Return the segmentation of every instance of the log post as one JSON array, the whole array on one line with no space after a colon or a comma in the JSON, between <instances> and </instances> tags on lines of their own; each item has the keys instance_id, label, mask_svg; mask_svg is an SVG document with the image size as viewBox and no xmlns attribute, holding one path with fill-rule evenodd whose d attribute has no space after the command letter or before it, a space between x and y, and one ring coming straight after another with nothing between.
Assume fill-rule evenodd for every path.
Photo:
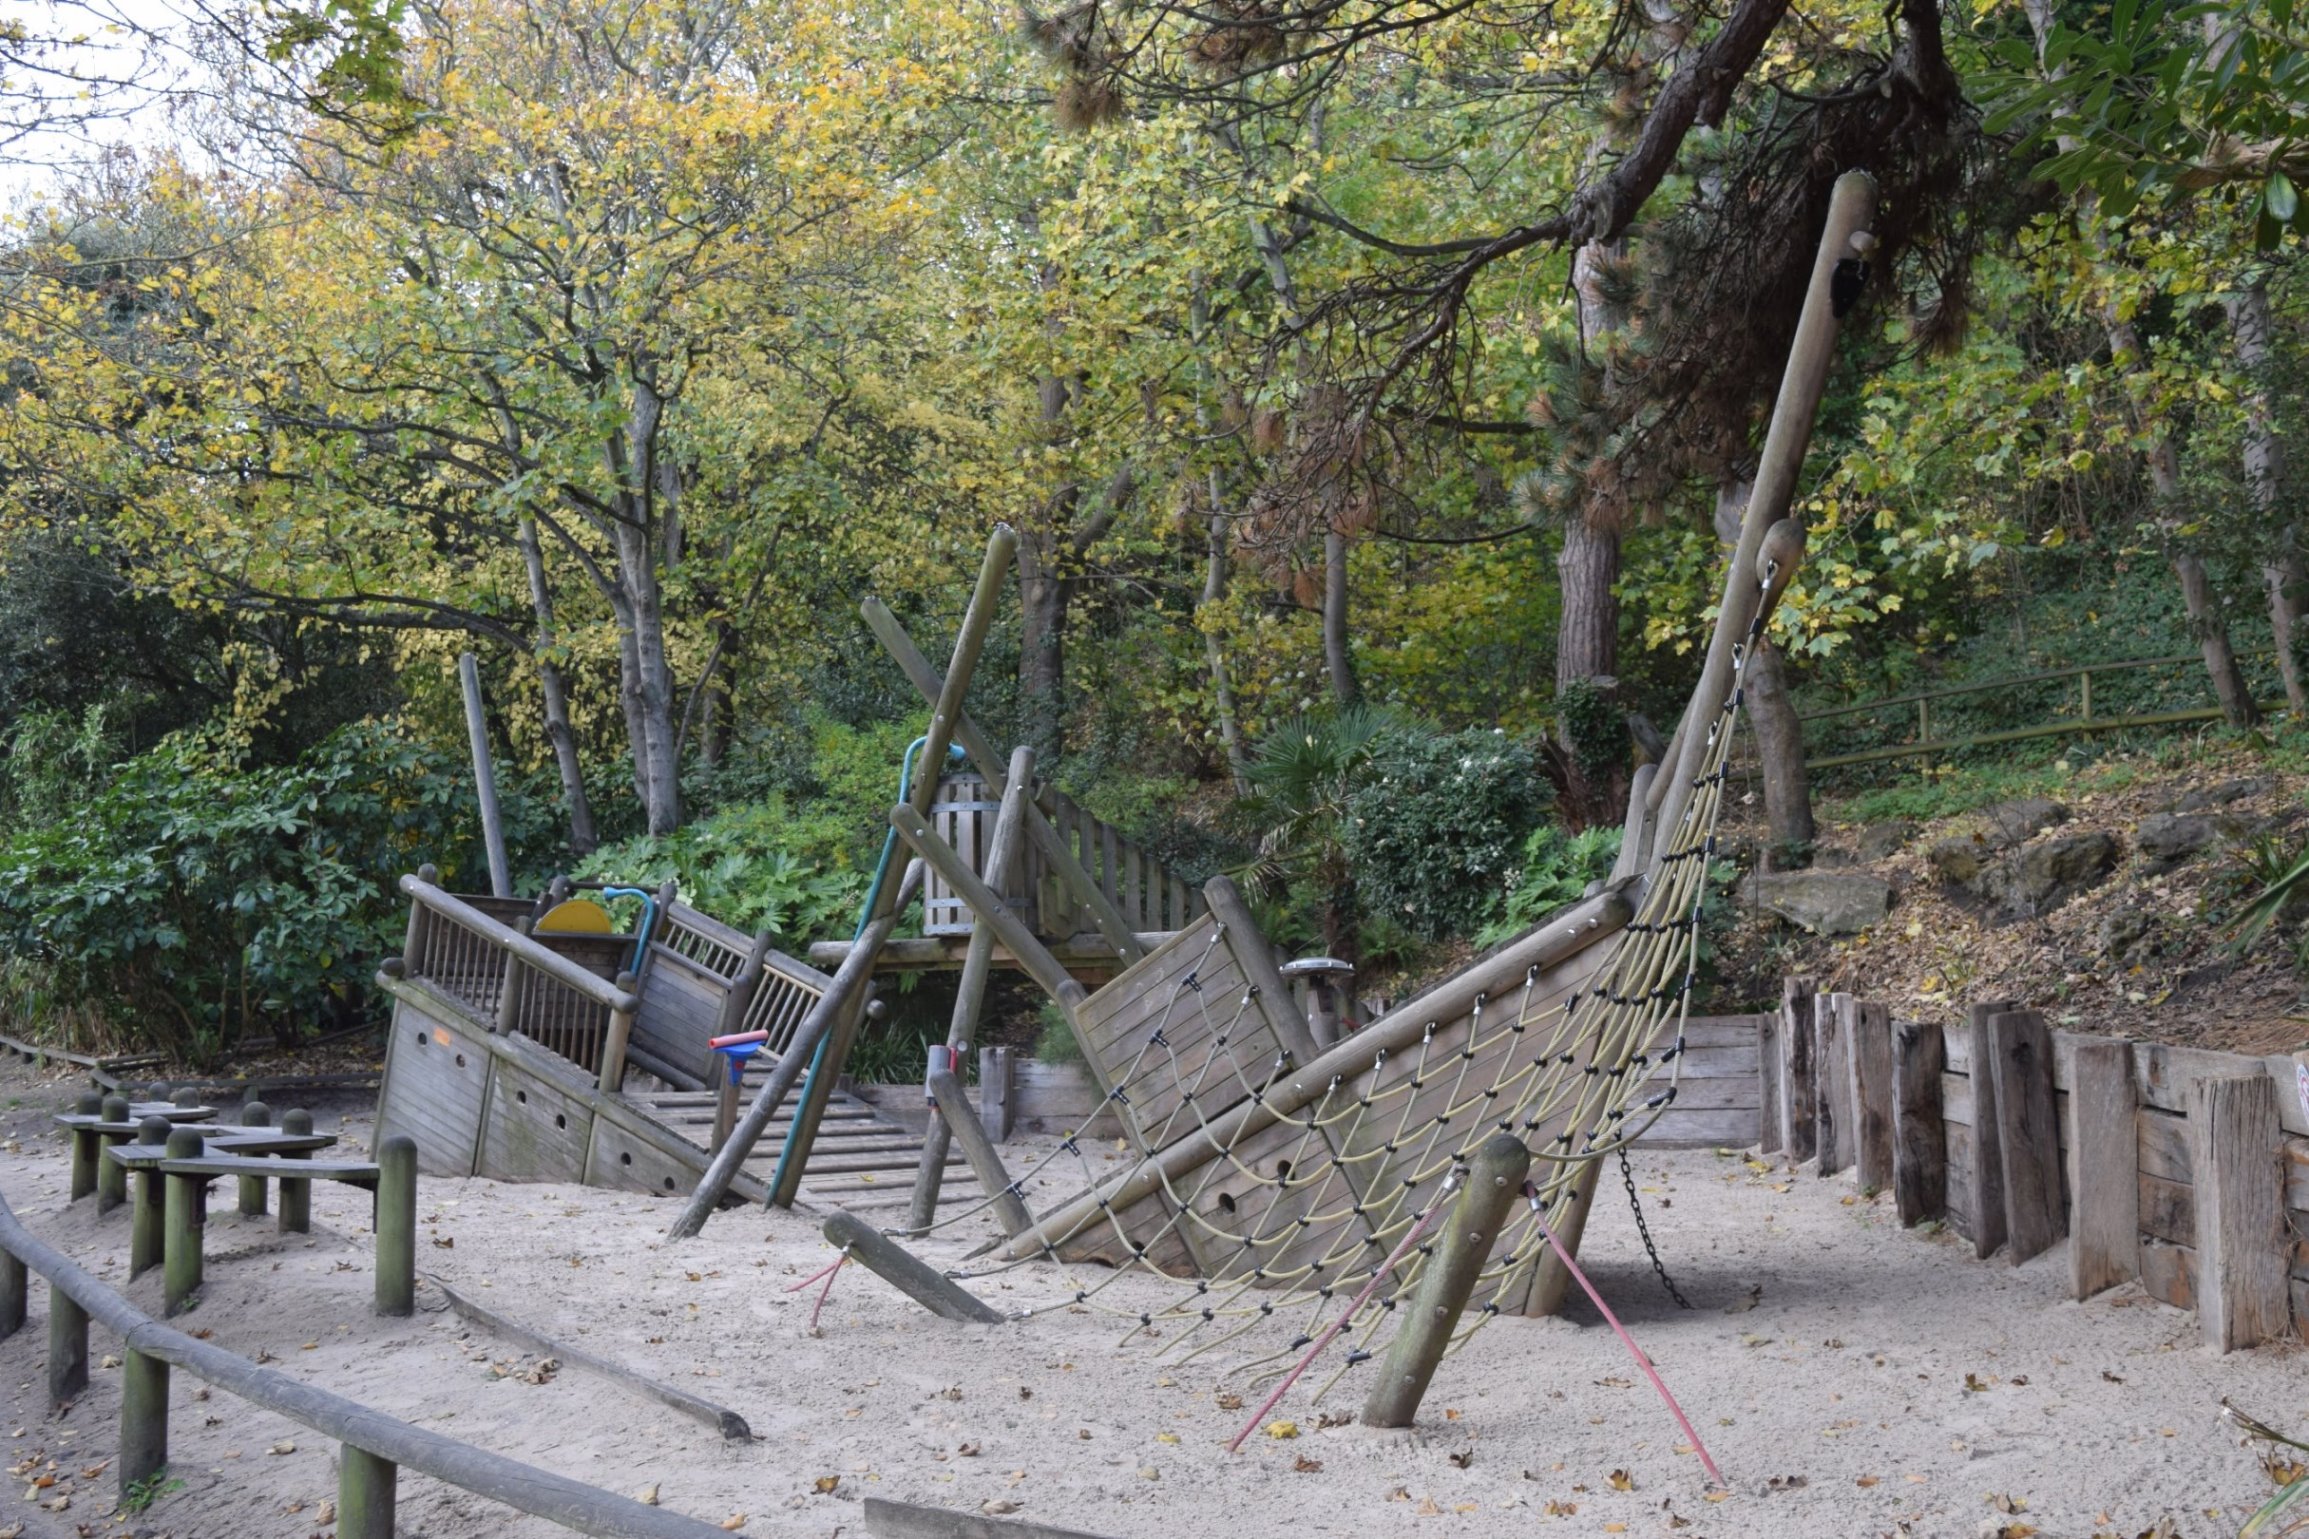
<instances>
[{"instance_id":1,"label":"log post","mask_svg":"<svg viewBox=\"0 0 2309 1539\"><path fill-rule=\"evenodd\" d=\"M823 1223L824 1238L941 1318L967 1323L1003 1323L1007 1317L901 1247L868 1224L845 1211L838 1210Z\"/></svg>"},{"instance_id":2,"label":"log post","mask_svg":"<svg viewBox=\"0 0 2309 1539\"><path fill-rule=\"evenodd\" d=\"M1499 1133L1488 1139L1470 1160L1468 1178L1423 1269L1360 1416L1363 1425L1396 1429L1413 1425L1418 1408L1529 1169L1530 1151L1513 1134Z\"/></svg>"},{"instance_id":3,"label":"log post","mask_svg":"<svg viewBox=\"0 0 2309 1539\"><path fill-rule=\"evenodd\" d=\"M100 1156L98 1136L92 1127L75 1126L71 1129L72 1143L69 1200L75 1202L97 1190L98 1174L97 1166ZM94 1118L102 1116L104 1096L94 1093L80 1095L76 1105L76 1115Z\"/></svg>"},{"instance_id":4,"label":"log post","mask_svg":"<svg viewBox=\"0 0 2309 1539\"><path fill-rule=\"evenodd\" d=\"M170 1173L164 1175L164 1315L173 1316L183 1311L200 1289L203 1274L202 1235L206 1177ZM165 1146L170 1159L198 1159L204 1151L204 1139L196 1128L178 1127L171 1130Z\"/></svg>"},{"instance_id":5,"label":"log post","mask_svg":"<svg viewBox=\"0 0 2309 1539\"><path fill-rule=\"evenodd\" d=\"M1939 1023L1898 1022L1893 1029L1893 1085L1894 1109L1893 1188L1898 1219L1905 1227L1943 1217L1947 1209L1947 1161L1944 1107L1945 1038Z\"/></svg>"},{"instance_id":6,"label":"log post","mask_svg":"<svg viewBox=\"0 0 2309 1539\"><path fill-rule=\"evenodd\" d=\"M611 1012L600 1064L599 1091L604 1095L614 1095L621 1089L634 1020L633 1010L617 1009ZM640 981L632 971L623 971L617 976L616 987L629 998L635 996Z\"/></svg>"},{"instance_id":7,"label":"log post","mask_svg":"<svg viewBox=\"0 0 2309 1539\"><path fill-rule=\"evenodd\" d=\"M1856 1118L1854 1126L1858 1179L1863 1190L1886 1191L1894 1183L1894 1118L1893 1045L1888 1007L1876 1001L1854 1001L1851 1013L1850 1075Z\"/></svg>"},{"instance_id":8,"label":"log post","mask_svg":"<svg viewBox=\"0 0 2309 1539\"><path fill-rule=\"evenodd\" d=\"M387 1316L410 1316L414 1310L417 1149L413 1137L394 1133L383 1140L378 1151L379 1174L375 1206L376 1273L375 1284L376 1313Z\"/></svg>"},{"instance_id":9,"label":"log post","mask_svg":"<svg viewBox=\"0 0 2309 1539\"><path fill-rule=\"evenodd\" d=\"M1777 1153L1785 1146L1784 1115L1782 1104L1784 1080L1780 1041L1781 1017L1776 1011L1758 1014L1760 1124L1758 1150L1760 1157Z\"/></svg>"},{"instance_id":10,"label":"log post","mask_svg":"<svg viewBox=\"0 0 2309 1539\"><path fill-rule=\"evenodd\" d=\"M979 1115L987 1137L998 1144L1009 1137L1015 1123L1015 1090L1011 1050L1003 1045L981 1049L979 1082L980 1088Z\"/></svg>"},{"instance_id":11,"label":"log post","mask_svg":"<svg viewBox=\"0 0 2309 1539\"><path fill-rule=\"evenodd\" d=\"M2061 1203L2052 1040L2044 1016L2032 1010L1997 1014L1988 1022L1992 1054L1988 1064L1974 1063L1974 1084L1992 1081L2001 1164L2009 1261L2016 1266L2049 1249L2065 1232Z\"/></svg>"},{"instance_id":12,"label":"log post","mask_svg":"<svg viewBox=\"0 0 2309 1539\"><path fill-rule=\"evenodd\" d=\"M716 1056L713 1070L717 1078L715 1109L709 1153L718 1153L728 1139L736 1124L745 1060Z\"/></svg>"},{"instance_id":13,"label":"log post","mask_svg":"<svg viewBox=\"0 0 2309 1539\"><path fill-rule=\"evenodd\" d=\"M950 1068L932 1068L927 1079L937 1119L948 1127L985 1191L992 1200L994 1212L1007 1237L1016 1235L1030 1227L1032 1220L998 1154L968 1103L961 1084ZM917 1219L919 1227L927 1227L927 1222Z\"/></svg>"},{"instance_id":14,"label":"log post","mask_svg":"<svg viewBox=\"0 0 2309 1539\"><path fill-rule=\"evenodd\" d=\"M183 1109L197 1109L203 1105L204 1099L202 1092L196 1087L188 1085L177 1088L170 1098L172 1104Z\"/></svg>"},{"instance_id":15,"label":"log post","mask_svg":"<svg viewBox=\"0 0 2309 1539\"><path fill-rule=\"evenodd\" d=\"M245 1216L264 1216L267 1211L267 1182L263 1176L243 1176L238 1179L238 1211ZM260 1100L252 1100L243 1105L240 1123L245 1127L271 1127L272 1114L268 1105Z\"/></svg>"},{"instance_id":16,"label":"log post","mask_svg":"<svg viewBox=\"0 0 2309 1539\"><path fill-rule=\"evenodd\" d=\"M88 1341L88 1315L80 1305L52 1283L49 1290L49 1341L48 1384L51 1407L62 1407L87 1389L89 1378Z\"/></svg>"},{"instance_id":17,"label":"log post","mask_svg":"<svg viewBox=\"0 0 2309 1539\"><path fill-rule=\"evenodd\" d=\"M27 1320L29 1274L25 1262L12 1254L0 1251L0 1340L6 1340L21 1331Z\"/></svg>"},{"instance_id":18,"label":"log post","mask_svg":"<svg viewBox=\"0 0 2309 1539\"><path fill-rule=\"evenodd\" d=\"M476 792L492 894L500 899L513 896L504 832L489 747L477 658L470 652L460 653L458 665L476 787Z\"/></svg>"},{"instance_id":19,"label":"log post","mask_svg":"<svg viewBox=\"0 0 2309 1539\"><path fill-rule=\"evenodd\" d=\"M1550 1226L1567 1252L1576 1256L1601 1174L1602 1160L1585 1160L1571 1176L1564 1190L1566 1208L1560 1217L1551 1220ZM1551 1316L1560 1312L1571 1284L1571 1273L1552 1247L1543 1247L1538 1257L1523 1312L1526 1316Z\"/></svg>"},{"instance_id":20,"label":"log post","mask_svg":"<svg viewBox=\"0 0 2309 1539\"><path fill-rule=\"evenodd\" d=\"M337 1506L337 1539L393 1539L397 1500L397 1466L349 1443L341 1444L339 1494Z\"/></svg>"},{"instance_id":21,"label":"log post","mask_svg":"<svg viewBox=\"0 0 2309 1539\"><path fill-rule=\"evenodd\" d=\"M281 1233L310 1233L311 1181L283 1177L279 1183L279 1203L277 1231ZM310 1135L313 1130L313 1117L309 1110L293 1108L283 1114L281 1121L282 1132L292 1135ZM284 1151L284 1158L307 1159L307 1151Z\"/></svg>"},{"instance_id":22,"label":"log post","mask_svg":"<svg viewBox=\"0 0 2309 1539\"><path fill-rule=\"evenodd\" d=\"M2290 1333L2289 1267L2279 1119L2274 1084L2264 1071L2240 1075L2202 1077L2189 1085L2189 1128L2196 1205L2197 1309L2206 1347L2218 1354L2280 1338Z\"/></svg>"},{"instance_id":23,"label":"log post","mask_svg":"<svg viewBox=\"0 0 2309 1539\"><path fill-rule=\"evenodd\" d=\"M1973 1229L1972 1238L1976 1259L1986 1259L2006 1242L2006 1222L2001 1144L1996 1106L1989 1023L1996 1016L2019 1008L2013 1001L1992 999L1971 1003L1966 1021L1973 1106L1969 1207Z\"/></svg>"},{"instance_id":24,"label":"log post","mask_svg":"<svg viewBox=\"0 0 2309 1539\"><path fill-rule=\"evenodd\" d=\"M124 1352L118 1482L123 1505L138 1494L137 1488L163 1471L168 1463L168 1416L170 1369L166 1361L131 1348Z\"/></svg>"},{"instance_id":25,"label":"log post","mask_svg":"<svg viewBox=\"0 0 2309 1539\"><path fill-rule=\"evenodd\" d=\"M97 1168L96 1191L98 1213L105 1213L123 1204L128 1196L125 1167L103 1156L106 1148L125 1143L129 1134L99 1134L96 1149ZM126 1123L131 1104L125 1095L116 1094L105 1097L101 1104L101 1114L107 1123Z\"/></svg>"},{"instance_id":26,"label":"log post","mask_svg":"<svg viewBox=\"0 0 2309 1539\"><path fill-rule=\"evenodd\" d=\"M1780 1013L1782 1149L1792 1163L1813 1158L1817 1151L1816 1099L1817 1087L1813 1051L1813 1002L1817 991L1813 979L1798 977L1785 979Z\"/></svg>"},{"instance_id":27,"label":"log post","mask_svg":"<svg viewBox=\"0 0 2309 1539\"><path fill-rule=\"evenodd\" d=\"M1816 1094L1815 1107L1817 1174L1825 1178L1839 1173L1852 1165L1854 1128L1850 1104L1851 1083L1848 1068L1852 995L1830 994L1813 998L1812 1031Z\"/></svg>"},{"instance_id":28,"label":"log post","mask_svg":"<svg viewBox=\"0 0 2309 1539\"><path fill-rule=\"evenodd\" d=\"M2129 1042L2095 1037L2071 1037L2070 1046L2070 1110L2067 1167L2071 1205L2069 1259L2071 1297L2081 1300L2139 1276L2139 1205L2137 1105Z\"/></svg>"},{"instance_id":29,"label":"log post","mask_svg":"<svg viewBox=\"0 0 2309 1539\"><path fill-rule=\"evenodd\" d=\"M163 1261L165 1250L163 1178L156 1164L146 1163L135 1172L135 1186L131 1217L129 1273L131 1280ZM137 1142L140 1147L165 1147L173 1127L166 1119L155 1115L140 1122Z\"/></svg>"}]
</instances>

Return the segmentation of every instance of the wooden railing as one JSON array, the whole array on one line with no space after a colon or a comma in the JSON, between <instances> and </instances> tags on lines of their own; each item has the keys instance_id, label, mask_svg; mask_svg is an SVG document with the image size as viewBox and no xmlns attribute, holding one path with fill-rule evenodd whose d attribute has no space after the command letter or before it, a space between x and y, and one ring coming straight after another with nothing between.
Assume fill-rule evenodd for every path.
<instances>
[{"instance_id":1,"label":"wooden railing","mask_svg":"<svg viewBox=\"0 0 2309 1539\"><path fill-rule=\"evenodd\" d=\"M400 1421L156 1322L59 1252L34 1237L0 1198L0 1340L23 1328L27 1315L27 1273L39 1274L48 1284L51 1398L69 1400L87 1387L87 1329L92 1320L120 1337L123 1347L120 1450L116 1470L125 1511L168 1466L169 1377L174 1368L342 1444L337 1525L338 1539L392 1539L397 1471L403 1467L584 1534L642 1539L716 1539L719 1526L619 1496Z\"/></svg>"},{"instance_id":2,"label":"wooden railing","mask_svg":"<svg viewBox=\"0 0 2309 1539\"><path fill-rule=\"evenodd\" d=\"M1205 910L1201 894L1166 869L1156 858L1110 825L1091 816L1062 792L1047 787L1036 799L1067 850L1075 856L1133 931L1164 932L1184 929ZM1087 911L1055 876L1044 875L1037 896L1039 934L1061 940L1096 928Z\"/></svg>"},{"instance_id":3,"label":"wooden railing","mask_svg":"<svg viewBox=\"0 0 2309 1539\"><path fill-rule=\"evenodd\" d=\"M773 1055L783 1052L795 1029L824 990L827 980L822 974L770 947L768 931L751 938L705 913L677 901L668 903L662 912L641 992L647 1002L645 1032L677 1083L696 1076L700 1086L714 1082L717 1072L705 1043L713 1036L758 1030L767 1031L766 1048Z\"/></svg>"},{"instance_id":4,"label":"wooden railing","mask_svg":"<svg viewBox=\"0 0 2309 1539\"><path fill-rule=\"evenodd\" d=\"M497 1030L527 1036L596 1075L604 1091L615 1091L624 1076L626 1046L638 1004L631 973L609 982L572 959L474 909L419 875L403 876L400 885L413 904L403 960L407 976L424 980L465 1004L482 1020L494 1022Z\"/></svg>"},{"instance_id":5,"label":"wooden railing","mask_svg":"<svg viewBox=\"0 0 2309 1539\"><path fill-rule=\"evenodd\" d=\"M2191 654L2098 663L2013 675L1986 681L1887 697L1799 714L1803 726L1881 712L1914 712L1914 737L1907 741L1830 755L1807 755L1807 767L1814 770L1939 754L2030 739L2218 720L2224 712L2216 705L2168 710L2095 713L2093 678L2147 669L2187 666L2203 668L2202 656ZM1936 707L1970 696L2000 694L2074 680L2073 711L2054 706L2056 719L2029 726L1975 733L1934 736ZM2239 652L2240 660L2273 655L2266 649Z\"/></svg>"}]
</instances>

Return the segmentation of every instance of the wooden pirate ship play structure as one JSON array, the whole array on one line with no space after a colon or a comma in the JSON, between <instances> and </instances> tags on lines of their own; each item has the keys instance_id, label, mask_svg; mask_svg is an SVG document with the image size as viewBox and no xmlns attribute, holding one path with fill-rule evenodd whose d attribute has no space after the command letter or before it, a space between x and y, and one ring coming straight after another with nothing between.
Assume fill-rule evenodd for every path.
<instances>
[{"instance_id":1,"label":"wooden pirate ship play structure","mask_svg":"<svg viewBox=\"0 0 2309 1539\"><path fill-rule=\"evenodd\" d=\"M889 817L912 861L879 874L854 942L811 949L824 973L690 911L669 893L635 935L574 939L413 878L408 955L385 979L396 1008L381 1122L479 1173L689 1192L672 1234L694 1234L731 1197L893 1208L912 1168L904 1223L883 1234L843 1218L843 1246L871 1264L925 1271L889 1240L991 1214L1005 1233L978 1267L1059 1269L1048 1307L1111 1308L1188 1356L1234 1341L1257 1354L1260 1328L1280 1314L1303 1346L1336 1299L1381 1293L1336 1374L1374 1356L1393 1305L1414 1290L1457 1290L1431 1312L1446 1321L1435 1354L1499 1316L1558 1307L1601 1166L1646 1130L1747 1141L1683 1091L1695 1043L1686 1026L1696 941L1745 658L1802 557L1802 527L1787 517L1833 346L1841 282L1871 247L1872 183L1856 174L1839 183L1701 676L1666 755L1637 774L1619 867L1599 891L1358 1031L1303 1010L1286 968L1224 877L1193 895L1146 856L1036 785L1031 751L1001 756L963 708L968 684L1007 577L1015 539L996 531L945 674L938 674L877 600L863 605L867 622L932 707L917 762L940 767L957 747L976 779L913 778ZM950 1052L969 1050L989 968L1020 967L1046 991L1071 1026L1131 1157L1096 1167L1071 1137L1015 1178L963 1107L950 1060L929 1077L939 1111L916 1141L834 1088L881 967L961 967ZM1022 1200L1027 1178L1071 1174L1075 1195L1037 1214ZM931 934L893 946L891 932L918 891L930 895ZM1449 1210L1460 1262L1430 1267L1421 1239ZM1168 1303L1116 1285L1131 1276L1166 1279ZM923 1297L977 1274L915 1276Z\"/></svg>"}]
</instances>

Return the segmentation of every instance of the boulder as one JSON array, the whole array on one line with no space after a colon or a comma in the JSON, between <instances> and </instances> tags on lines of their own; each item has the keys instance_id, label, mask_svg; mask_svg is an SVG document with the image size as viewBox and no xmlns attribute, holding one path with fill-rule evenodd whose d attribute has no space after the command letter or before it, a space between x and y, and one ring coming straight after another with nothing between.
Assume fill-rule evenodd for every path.
<instances>
[{"instance_id":1,"label":"boulder","mask_svg":"<svg viewBox=\"0 0 2309 1539\"><path fill-rule=\"evenodd\" d=\"M1970 890L1976 883L1996 851L1978 836L1955 836L1934 841L1925 851L1927 863L1946 883Z\"/></svg>"},{"instance_id":2,"label":"boulder","mask_svg":"<svg viewBox=\"0 0 2309 1539\"><path fill-rule=\"evenodd\" d=\"M2040 840L2005 855L1982 872L1975 889L2009 918L2033 917L2047 912L2104 880L2117 864L2122 850L2116 837L2104 831L2090 830Z\"/></svg>"},{"instance_id":3,"label":"boulder","mask_svg":"<svg viewBox=\"0 0 2309 1539\"><path fill-rule=\"evenodd\" d=\"M1819 870L1758 875L1750 881L1748 890L1751 902L1812 933L1830 936L1854 935L1885 918L1893 896L1891 885L1879 878L1859 872Z\"/></svg>"},{"instance_id":4,"label":"boulder","mask_svg":"<svg viewBox=\"0 0 2309 1539\"><path fill-rule=\"evenodd\" d=\"M2197 813L2156 813L2142 820L2135 830L2134 841L2144 867L2151 872L2168 871L2225 838L2236 838L2247 827L2243 820L2224 815Z\"/></svg>"},{"instance_id":5,"label":"boulder","mask_svg":"<svg viewBox=\"0 0 2309 1539\"><path fill-rule=\"evenodd\" d=\"M2236 778L2192 791L2179 798L2173 805L2172 810L2181 813L2199 812L2262 794L2270 788L2270 781L2258 778Z\"/></svg>"},{"instance_id":6,"label":"boulder","mask_svg":"<svg viewBox=\"0 0 2309 1539\"><path fill-rule=\"evenodd\" d=\"M1859 859L1864 862L1880 861L1896 854L1915 839L1919 826L1905 819L1870 825L1861 831L1855 846Z\"/></svg>"},{"instance_id":7,"label":"boulder","mask_svg":"<svg viewBox=\"0 0 2309 1539\"><path fill-rule=\"evenodd\" d=\"M2128 963L2139 955L2153 951L2157 921L2152 915L2140 909L2128 907L2114 910L2104 916L2098 930L2098 942L2100 953L2115 963Z\"/></svg>"},{"instance_id":8,"label":"boulder","mask_svg":"<svg viewBox=\"0 0 2309 1539\"><path fill-rule=\"evenodd\" d=\"M1978 810L1975 815L1983 826L1983 838L1996 849L2004 849L2019 845L2046 829L2069 820L2070 811L2065 805L2040 797L2025 797L1991 804Z\"/></svg>"}]
</instances>

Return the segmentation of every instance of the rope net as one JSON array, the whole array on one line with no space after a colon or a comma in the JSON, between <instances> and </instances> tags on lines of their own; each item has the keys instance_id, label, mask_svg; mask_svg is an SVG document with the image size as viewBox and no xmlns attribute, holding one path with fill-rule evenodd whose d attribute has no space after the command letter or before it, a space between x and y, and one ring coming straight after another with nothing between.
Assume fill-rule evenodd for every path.
<instances>
[{"instance_id":1,"label":"rope net","mask_svg":"<svg viewBox=\"0 0 2309 1539\"><path fill-rule=\"evenodd\" d=\"M1534 966L1500 998L1481 995L1456 1019L1430 1021L1407 1050L1374 1049L1359 1071L1335 1074L1310 1098L1277 1094L1290 1060L1226 1050L1266 1036L1254 987L1211 987L1215 973L1238 979L1215 921L1189 934L1190 957L1175 958L1118 1053L1108 1042L1107 1102L1138 1137L1135 1165L1098 1170L1077 1132L1014 1177L1008 1191L1019 1195L1035 1177L1080 1175L1080 1194L1037 1218L1023 1255L953 1270L963 1283L1010 1272L1044 1280L1056 1262L1064 1281L1022 1316L1060 1309L1102 1311L1124 1323L1124 1342L1160 1342L1155 1354L1175 1364L1208 1359L1253 1390L1279 1380L1351 1299L1371 1296L1331 1347L1316 1399L1381 1351L1434 1246L1434 1228L1389 1264L1464 1181L1468 1157L1496 1131L1514 1132L1533 1152L1532 1180L1496 1243L1449 1348L1455 1351L1500 1315L1529 1312L1547 1248L1541 1225L1576 1236L1598 1162L1624 1149L1676 1102L1703 905L1747 658L1762 621L1734 649L1730 690L1711 720L1690 796L1632 917L1598 960L1591 946L1546 973ZM984 1213L999 1193L943 1214L932 1229L945 1230ZM1197 1162L1157 1158L1185 1140L1208 1153ZM1130 1277L1159 1279L1161 1301L1122 1283ZM1094 1195L1090 1217L1054 1221Z\"/></svg>"}]
</instances>

